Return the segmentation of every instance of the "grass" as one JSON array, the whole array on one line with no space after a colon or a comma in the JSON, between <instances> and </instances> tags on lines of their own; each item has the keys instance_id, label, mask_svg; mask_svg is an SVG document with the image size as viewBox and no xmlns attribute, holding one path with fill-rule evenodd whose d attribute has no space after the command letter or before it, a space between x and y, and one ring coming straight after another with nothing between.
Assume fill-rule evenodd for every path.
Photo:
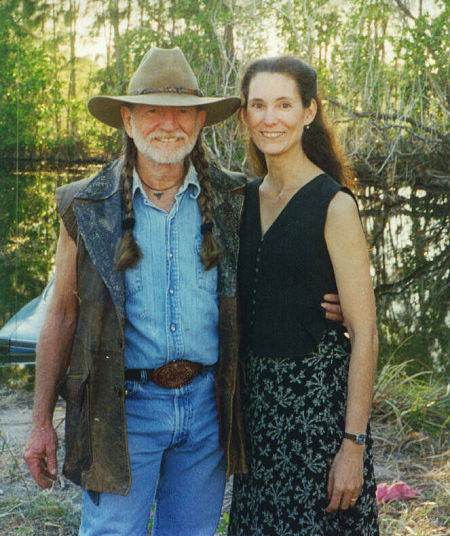
<instances>
[{"instance_id":1,"label":"grass","mask_svg":"<svg viewBox=\"0 0 450 536\"><path fill-rule=\"evenodd\" d=\"M4 536L16 535L65 536L77 535L80 519L79 506L73 503L70 499L62 500L46 492L42 492L26 498L8 497L0 502L0 526Z\"/></svg>"},{"instance_id":2,"label":"grass","mask_svg":"<svg viewBox=\"0 0 450 536\"><path fill-rule=\"evenodd\" d=\"M386 364L379 372L375 390L373 407L372 430L375 441L375 459L377 466L382 469L382 478L377 480L392 482L402 480L414 489L419 489L423 492L418 498L408 501L398 501L380 505L379 514L381 534L387 536L435 536L449 534L450 518L450 461L448 446L448 435L450 406L448 386L428 372L408 375L406 362L398 365Z\"/></svg>"},{"instance_id":3,"label":"grass","mask_svg":"<svg viewBox=\"0 0 450 536\"><path fill-rule=\"evenodd\" d=\"M376 468L379 482L405 481L411 488L423 490L421 495L414 500L394 502L380 505L379 516L382 536L437 536L449 534L450 516L450 459L448 447L448 434L450 407L448 386L430 373L407 374L407 364L393 365L388 363L379 371L375 391L372 424ZM16 449L0 434L0 535L5 536L19 535L48 536L68 536L77 534L80 516L79 490L71 484L61 478L51 491L40 492L32 482ZM31 402L31 395L20 392L13 394L0 392L0 408L25 407ZM228 514L224 511L216 535L227 533Z\"/></svg>"},{"instance_id":4,"label":"grass","mask_svg":"<svg viewBox=\"0 0 450 536\"><path fill-rule=\"evenodd\" d=\"M436 379L432 372L420 372L409 376L407 372L408 361L400 364L393 365L389 363L383 366L378 375L374 393L373 410L373 419L379 422L388 422L395 426L397 432L402 433L406 430L414 430L434 436L447 433L450 416L450 386Z\"/></svg>"}]
</instances>

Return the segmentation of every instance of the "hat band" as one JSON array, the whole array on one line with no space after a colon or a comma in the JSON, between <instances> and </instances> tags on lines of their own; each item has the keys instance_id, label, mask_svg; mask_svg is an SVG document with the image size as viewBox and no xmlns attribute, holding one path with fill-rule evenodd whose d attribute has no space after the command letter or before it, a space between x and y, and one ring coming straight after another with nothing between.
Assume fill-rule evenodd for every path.
<instances>
[{"instance_id":1,"label":"hat band","mask_svg":"<svg viewBox=\"0 0 450 536\"><path fill-rule=\"evenodd\" d=\"M130 95L140 95L158 93L170 93L183 94L194 95L200 97L204 96L200 90L196 89L192 89L180 87L168 87L164 88L144 88L134 92L130 93Z\"/></svg>"}]
</instances>

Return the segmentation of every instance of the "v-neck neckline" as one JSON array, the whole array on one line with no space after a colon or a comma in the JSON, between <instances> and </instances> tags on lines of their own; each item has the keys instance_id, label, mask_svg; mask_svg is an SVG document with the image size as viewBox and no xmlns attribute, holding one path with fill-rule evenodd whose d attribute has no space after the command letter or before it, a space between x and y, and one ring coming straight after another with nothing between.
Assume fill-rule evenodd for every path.
<instances>
[{"instance_id":1,"label":"v-neck neckline","mask_svg":"<svg viewBox=\"0 0 450 536\"><path fill-rule=\"evenodd\" d=\"M307 187L314 182L321 176L325 175L325 173L320 173L298 189L291 197L283 208L263 234L262 229L261 213L260 192L260 187L263 181L262 177L256 187L256 212L258 220L259 238L260 242L264 241L267 235L280 219L287 210L288 208L299 195L300 193L304 192Z\"/></svg>"}]
</instances>

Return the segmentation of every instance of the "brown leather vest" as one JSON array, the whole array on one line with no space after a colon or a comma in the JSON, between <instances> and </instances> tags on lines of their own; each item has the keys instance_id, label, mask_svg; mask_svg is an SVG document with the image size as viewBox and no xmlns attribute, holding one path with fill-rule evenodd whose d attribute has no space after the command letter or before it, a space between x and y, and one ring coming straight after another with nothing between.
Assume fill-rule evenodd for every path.
<instances>
[{"instance_id":1,"label":"brown leather vest","mask_svg":"<svg viewBox=\"0 0 450 536\"><path fill-rule=\"evenodd\" d=\"M63 472L71 480L89 490L127 495L131 484L131 475L127 444L124 396L124 355L125 289L123 273L114 270L116 259L116 246L121 235L121 208L120 175L123 161L117 160L106 166L93 177L61 187L57 191L58 210L70 236L77 242L77 289L79 301L79 315L70 358L70 366L64 382L63 391L67 402L66 419L66 454ZM243 200L243 191L229 192L243 183L245 177L212 167L211 173L214 192L214 232L224 248L223 259L219 267L218 283L219 303L219 358L217 379L221 440L227 455L227 475L246 472L240 407L238 365L239 332L237 314L236 279L239 241L239 226Z\"/></svg>"}]
</instances>

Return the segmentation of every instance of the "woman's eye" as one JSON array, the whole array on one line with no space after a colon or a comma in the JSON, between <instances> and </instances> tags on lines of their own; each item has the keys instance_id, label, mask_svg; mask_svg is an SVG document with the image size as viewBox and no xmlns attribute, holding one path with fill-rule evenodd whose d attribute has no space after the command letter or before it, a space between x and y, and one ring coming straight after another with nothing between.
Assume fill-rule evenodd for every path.
<instances>
[{"instance_id":1,"label":"woman's eye","mask_svg":"<svg viewBox=\"0 0 450 536\"><path fill-rule=\"evenodd\" d=\"M291 104L287 102L283 103L281 104L283 105L281 105L283 109L289 109L291 106Z\"/></svg>"}]
</instances>

